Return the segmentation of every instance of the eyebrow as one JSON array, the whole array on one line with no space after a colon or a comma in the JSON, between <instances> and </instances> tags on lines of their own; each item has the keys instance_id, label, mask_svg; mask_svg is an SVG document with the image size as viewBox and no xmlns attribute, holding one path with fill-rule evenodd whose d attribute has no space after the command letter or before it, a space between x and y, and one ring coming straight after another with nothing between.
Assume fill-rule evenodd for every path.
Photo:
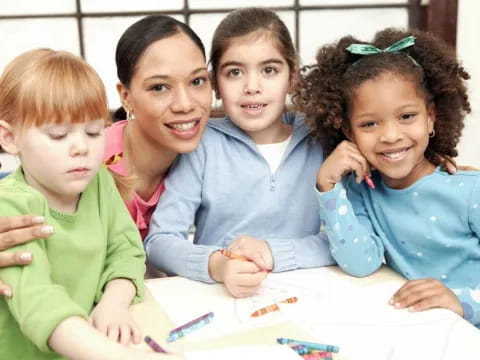
<instances>
[{"instance_id":1,"label":"eyebrow","mask_svg":"<svg viewBox=\"0 0 480 360\"><path fill-rule=\"evenodd\" d=\"M276 64L283 65L284 63L281 59L275 58L270 58L260 62L260 65L273 64L271 63ZM220 66L220 69L222 69L229 66L240 66L244 65L243 63L235 61L230 61L226 62Z\"/></svg>"},{"instance_id":2,"label":"eyebrow","mask_svg":"<svg viewBox=\"0 0 480 360\"><path fill-rule=\"evenodd\" d=\"M144 82L149 80L156 79L166 79L164 80L171 78L171 76L167 75L158 74L147 77L144 81ZM206 67L202 67L194 70L189 74L191 76L204 71L208 71Z\"/></svg>"},{"instance_id":3,"label":"eyebrow","mask_svg":"<svg viewBox=\"0 0 480 360\"><path fill-rule=\"evenodd\" d=\"M414 103L413 103L410 103L403 105L395 109L395 111L405 111L406 108L415 107L419 105ZM377 116L377 113L373 112L369 112L367 113L363 113L357 116L357 118L359 118ZM412 111L414 110L413 108Z\"/></svg>"}]
</instances>

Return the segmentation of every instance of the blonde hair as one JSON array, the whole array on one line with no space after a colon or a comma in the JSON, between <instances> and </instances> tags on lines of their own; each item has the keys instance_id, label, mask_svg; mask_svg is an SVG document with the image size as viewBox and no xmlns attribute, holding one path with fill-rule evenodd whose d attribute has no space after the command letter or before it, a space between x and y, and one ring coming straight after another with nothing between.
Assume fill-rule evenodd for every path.
<instances>
[{"instance_id":1,"label":"blonde hair","mask_svg":"<svg viewBox=\"0 0 480 360\"><path fill-rule=\"evenodd\" d=\"M6 66L0 79L0 118L15 127L22 128L41 125L47 123L81 123L86 121L103 119L107 121L109 117L106 94L104 86L96 71L81 58L65 51L56 51L49 49L35 49L24 53L18 56Z\"/></svg>"}]
</instances>

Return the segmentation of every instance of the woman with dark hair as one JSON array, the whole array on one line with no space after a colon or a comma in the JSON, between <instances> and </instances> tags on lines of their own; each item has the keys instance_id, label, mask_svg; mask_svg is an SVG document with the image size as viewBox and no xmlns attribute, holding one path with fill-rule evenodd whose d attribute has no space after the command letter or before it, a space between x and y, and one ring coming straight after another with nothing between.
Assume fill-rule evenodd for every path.
<instances>
[{"instance_id":1,"label":"woman with dark hair","mask_svg":"<svg viewBox=\"0 0 480 360\"><path fill-rule=\"evenodd\" d=\"M147 234L150 217L164 189L163 182L170 166L179 153L190 152L196 148L201 138L210 114L212 98L212 93L207 70L204 47L199 37L185 24L165 15L152 15L143 18L129 27L118 41L116 52L116 62L119 81L117 88L123 106L114 114L118 121L106 129L106 143L105 164L112 173L128 209L143 237ZM32 239L48 237L55 230L40 217L30 215L22 217L0 219L0 267L27 264L32 260L31 254L1 251ZM0 281L0 293L11 297L11 289Z\"/></svg>"}]
</instances>

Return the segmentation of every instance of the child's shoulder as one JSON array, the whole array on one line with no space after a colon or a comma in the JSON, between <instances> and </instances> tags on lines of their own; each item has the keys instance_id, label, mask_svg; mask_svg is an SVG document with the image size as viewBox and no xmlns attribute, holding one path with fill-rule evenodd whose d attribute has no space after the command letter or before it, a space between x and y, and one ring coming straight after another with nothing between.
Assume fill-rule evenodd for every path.
<instances>
[{"instance_id":1,"label":"child's shoulder","mask_svg":"<svg viewBox=\"0 0 480 360\"><path fill-rule=\"evenodd\" d=\"M480 171L465 171L459 170L454 174L450 174L446 171L437 168L435 172L432 175L434 176L429 176L430 181L425 184L430 187L434 187L438 189L443 188L446 192L454 189L465 191L467 192L476 187L480 185Z\"/></svg>"},{"instance_id":2,"label":"child's shoulder","mask_svg":"<svg viewBox=\"0 0 480 360\"><path fill-rule=\"evenodd\" d=\"M455 180L463 180L471 182L477 182L480 178L480 171L466 170L457 170L455 174L451 174L446 171L442 170L438 167L435 172L435 173L439 178Z\"/></svg>"},{"instance_id":3,"label":"child's shoulder","mask_svg":"<svg viewBox=\"0 0 480 360\"><path fill-rule=\"evenodd\" d=\"M207 126L203 135L201 143L207 145L211 144L220 145L222 138L225 142L229 140L229 138L246 139L247 135L238 128L229 117L223 118L215 118L209 119Z\"/></svg>"},{"instance_id":4,"label":"child's shoulder","mask_svg":"<svg viewBox=\"0 0 480 360\"><path fill-rule=\"evenodd\" d=\"M43 195L35 189L28 185L25 181L22 170L20 168L0 181L0 216L6 216L29 213L43 214L48 207L47 201Z\"/></svg>"}]
</instances>

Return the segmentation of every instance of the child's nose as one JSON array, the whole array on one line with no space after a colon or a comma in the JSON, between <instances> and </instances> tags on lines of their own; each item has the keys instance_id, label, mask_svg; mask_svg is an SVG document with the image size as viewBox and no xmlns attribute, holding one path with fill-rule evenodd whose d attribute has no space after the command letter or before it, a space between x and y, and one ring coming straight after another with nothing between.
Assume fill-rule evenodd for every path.
<instances>
[{"instance_id":1,"label":"child's nose","mask_svg":"<svg viewBox=\"0 0 480 360\"><path fill-rule=\"evenodd\" d=\"M70 152L72 156L84 155L88 153L88 145L86 137L81 135L77 135L79 136L75 136L71 145Z\"/></svg>"},{"instance_id":2,"label":"child's nose","mask_svg":"<svg viewBox=\"0 0 480 360\"><path fill-rule=\"evenodd\" d=\"M244 90L246 94L255 94L260 93L260 90L261 86L259 77L255 74L249 74L246 78L245 86Z\"/></svg>"},{"instance_id":3,"label":"child's nose","mask_svg":"<svg viewBox=\"0 0 480 360\"><path fill-rule=\"evenodd\" d=\"M396 142L402 139L403 135L397 124L395 124L387 123L383 128L383 130L381 134L380 141L385 142L391 143Z\"/></svg>"}]
</instances>

